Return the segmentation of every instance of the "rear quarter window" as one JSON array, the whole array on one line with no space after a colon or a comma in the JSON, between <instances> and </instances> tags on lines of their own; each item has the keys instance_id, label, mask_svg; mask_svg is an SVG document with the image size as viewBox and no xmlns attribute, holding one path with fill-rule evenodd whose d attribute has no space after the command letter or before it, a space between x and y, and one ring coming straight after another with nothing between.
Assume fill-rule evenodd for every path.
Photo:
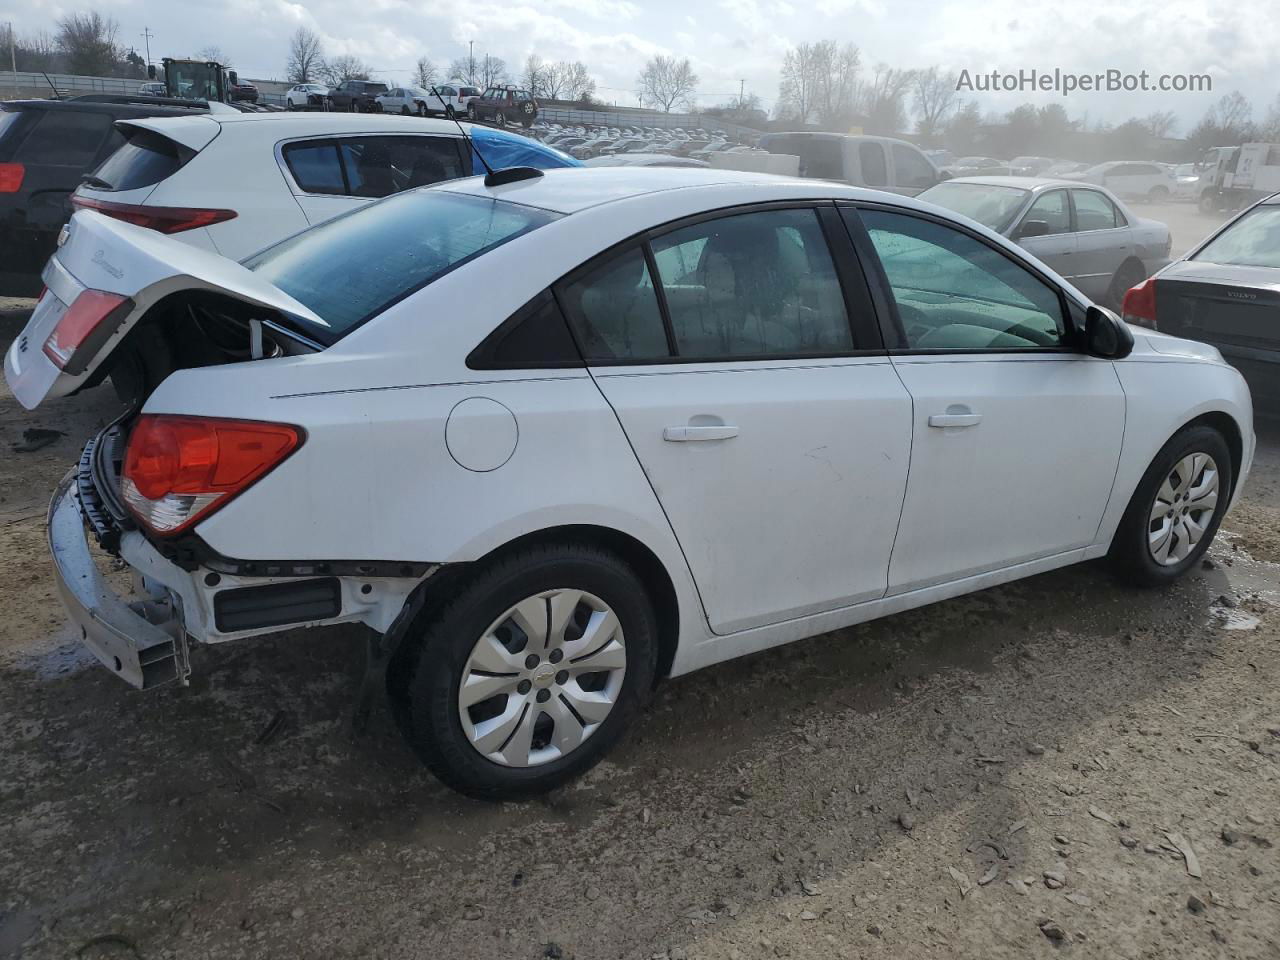
<instances>
[{"instance_id":1,"label":"rear quarter window","mask_svg":"<svg viewBox=\"0 0 1280 960\"><path fill-rule=\"evenodd\" d=\"M195 155L194 151L154 132L142 130L134 133L94 172L94 176L110 186L95 185L96 189L119 191L135 189L156 184L174 174Z\"/></svg>"}]
</instances>

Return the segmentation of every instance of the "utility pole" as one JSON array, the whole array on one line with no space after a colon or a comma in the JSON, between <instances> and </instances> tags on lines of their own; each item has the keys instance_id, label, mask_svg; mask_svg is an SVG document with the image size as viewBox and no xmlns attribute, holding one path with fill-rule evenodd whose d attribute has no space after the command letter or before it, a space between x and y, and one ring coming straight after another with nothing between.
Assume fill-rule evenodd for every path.
<instances>
[{"instance_id":1,"label":"utility pole","mask_svg":"<svg viewBox=\"0 0 1280 960\"><path fill-rule=\"evenodd\" d=\"M145 44L147 65L151 66L151 60L149 48L149 40L154 35L149 31L149 27L144 27L144 33L143 35Z\"/></svg>"},{"instance_id":2,"label":"utility pole","mask_svg":"<svg viewBox=\"0 0 1280 960\"><path fill-rule=\"evenodd\" d=\"M7 25L11 56L11 68L13 75L12 79L15 92L15 97L17 92L16 61L16 42L15 33L11 20Z\"/></svg>"},{"instance_id":3,"label":"utility pole","mask_svg":"<svg viewBox=\"0 0 1280 960\"><path fill-rule=\"evenodd\" d=\"M467 78L469 83L475 85L475 81L474 39L469 42L469 51L468 64L469 74Z\"/></svg>"},{"instance_id":4,"label":"utility pole","mask_svg":"<svg viewBox=\"0 0 1280 960\"><path fill-rule=\"evenodd\" d=\"M744 98L745 79L740 79L740 94L738 104L739 110L741 110Z\"/></svg>"}]
</instances>

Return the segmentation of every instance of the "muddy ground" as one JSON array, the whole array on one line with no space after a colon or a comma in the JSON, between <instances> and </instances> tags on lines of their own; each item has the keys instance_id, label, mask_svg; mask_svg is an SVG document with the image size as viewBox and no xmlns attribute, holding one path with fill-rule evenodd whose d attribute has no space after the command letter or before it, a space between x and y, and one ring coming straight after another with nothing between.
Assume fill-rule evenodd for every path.
<instances>
[{"instance_id":1,"label":"muddy ground","mask_svg":"<svg viewBox=\"0 0 1280 960\"><path fill-rule=\"evenodd\" d=\"M458 798L419 767L382 710L362 737L349 724L362 653L359 629L290 634L195 651L192 686L139 695L80 652L54 596L42 535L46 498L86 438L113 410L108 387L29 416L0 388L0 957L291 958L593 958L934 957L1277 958L1280 947L1280 428L1262 425L1262 448L1242 504L1226 520L1209 565L1166 592L1123 589L1098 564L1075 567L758 655L665 684L636 734L584 781L542 802L491 806ZM67 433L37 452L12 451L30 425Z\"/></svg>"}]
</instances>

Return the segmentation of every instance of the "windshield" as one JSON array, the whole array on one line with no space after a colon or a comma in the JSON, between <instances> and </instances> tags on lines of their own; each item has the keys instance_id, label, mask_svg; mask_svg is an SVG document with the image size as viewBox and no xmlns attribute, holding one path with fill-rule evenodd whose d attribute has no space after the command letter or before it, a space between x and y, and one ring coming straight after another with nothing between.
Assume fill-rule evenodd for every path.
<instances>
[{"instance_id":1,"label":"windshield","mask_svg":"<svg viewBox=\"0 0 1280 960\"><path fill-rule=\"evenodd\" d=\"M1023 204L1029 191L1015 187L948 181L936 185L919 194L919 199L928 201L962 214L998 232L1003 230Z\"/></svg>"},{"instance_id":2,"label":"windshield","mask_svg":"<svg viewBox=\"0 0 1280 960\"><path fill-rule=\"evenodd\" d=\"M314 311L327 327L311 331L317 340L329 345L375 315L458 266L506 242L559 218L555 213L498 200L425 189L398 194L298 234L245 261L246 266Z\"/></svg>"},{"instance_id":3,"label":"windshield","mask_svg":"<svg viewBox=\"0 0 1280 960\"><path fill-rule=\"evenodd\" d=\"M166 88L175 96L194 99L221 100L221 91L219 85L221 77L220 68L199 62L171 62L166 65Z\"/></svg>"},{"instance_id":4,"label":"windshield","mask_svg":"<svg viewBox=\"0 0 1280 960\"><path fill-rule=\"evenodd\" d=\"M1262 205L1254 208L1227 228L1190 259L1226 265L1247 266L1280 267L1280 205Z\"/></svg>"}]
</instances>

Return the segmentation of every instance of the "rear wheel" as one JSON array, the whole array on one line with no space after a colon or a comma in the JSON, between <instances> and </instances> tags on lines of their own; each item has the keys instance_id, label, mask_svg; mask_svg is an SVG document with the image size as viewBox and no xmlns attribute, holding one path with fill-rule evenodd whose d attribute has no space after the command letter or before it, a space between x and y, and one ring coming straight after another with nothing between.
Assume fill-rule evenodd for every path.
<instances>
[{"instance_id":1,"label":"rear wheel","mask_svg":"<svg viewBox=\"0 0 1280 960\"><path fill-rule=\"evenodd\" d=\"M479 117L477 108L473 104L468 106L468 116L471 121L474 122L478 121Z\"/></svg>"},{"instance_id":2,"label":"rear wheel","mask_svg":"<svg viewBox=\"0 0 1280 960\"><path fill-rule=\"evenodd\" d=\"M507 127L507 119L504 111L500 109L495 112L495 124L499 127Z\"/></svg>"},{"instance_id":3,"label":"rear wheel","mask_svg":"<svg viewBox=\"0 0 1280 960\"><path fill-rule=\"evenodd\" d=\"M1165 202L1169 197L1170 193L1167 187L1161 185L1157 185L1150 190L1147 195L1147 199L1152 202Z\"/></svg>"},{"instance_id":4,"label":"rear wheel","mask_svg":"<svg viewBox=\"0 0 1280 960\"><path fill-rule=\"evenodd\" d=\"M410 116L410 111L408 105L402 105L400 113L404 116Z\"/></svg>"},{"instance_id":5,"label":"rear wheel","mask_svg":"<svg viewBox=\"0 0 1280 960\"><path fill-rule=\"evenodd\" d=\"M352 99L350 102L348 108L349 112L354 113L359 112L359 106L356 100Z\"/></svg>"},{"instance_id":6,"label":"rear wheel","mask_svg":"<svg viewBox=\"0 0 1280 960\"><path fill-rule=\"evenodd\" d=\"M1122 307L1124 295L1132 287L1142 282L1147 276L1145 268L1138 261L1130 259L1124 262L1118 267L1109 287L1107 297L1107 305L1118 312Z\"/></svg>"},{"instance_id":7,"label":"rear wheel","mask_svg":"<svg viewBox=\"0 0 1280 960\"><path fill-rule=\"evenodd\" d=\"M1230 498L1233 480L1231 454L1221 433L1208 426L1194 426L1179 432L1161 449L1139 483L1116 532L1109 555L1118 572L1129 581L1142 586L1164 585L1183 575L1203 556L1217 531Z\"/></svg>"},{"instance_id":8,"label":"rear wheel","mask_svg":"<svg viewBox=\"0 0 1280 960\"><path fill-rule=\"evenodd\" d=\"M417 116L424 118L428 116L428 111L425 102L418 102L417 107Z\"/></svg>"},{"instance_id":9,"label":"rear wheel","mask_svg":"<svg viewBox=\"0 0 1280 960\"><path fill-rule=\"evenodd\" d=\"M387 681L400 729L425 764L445 783L468 795L490 799L520 798L546 792L589 769L615 743L640 712L652 686L657 660L656 620L643 585L634 572L617 557L587 543L528 547L478 571L406 642Z\"/></svg>"}]
</instances>

